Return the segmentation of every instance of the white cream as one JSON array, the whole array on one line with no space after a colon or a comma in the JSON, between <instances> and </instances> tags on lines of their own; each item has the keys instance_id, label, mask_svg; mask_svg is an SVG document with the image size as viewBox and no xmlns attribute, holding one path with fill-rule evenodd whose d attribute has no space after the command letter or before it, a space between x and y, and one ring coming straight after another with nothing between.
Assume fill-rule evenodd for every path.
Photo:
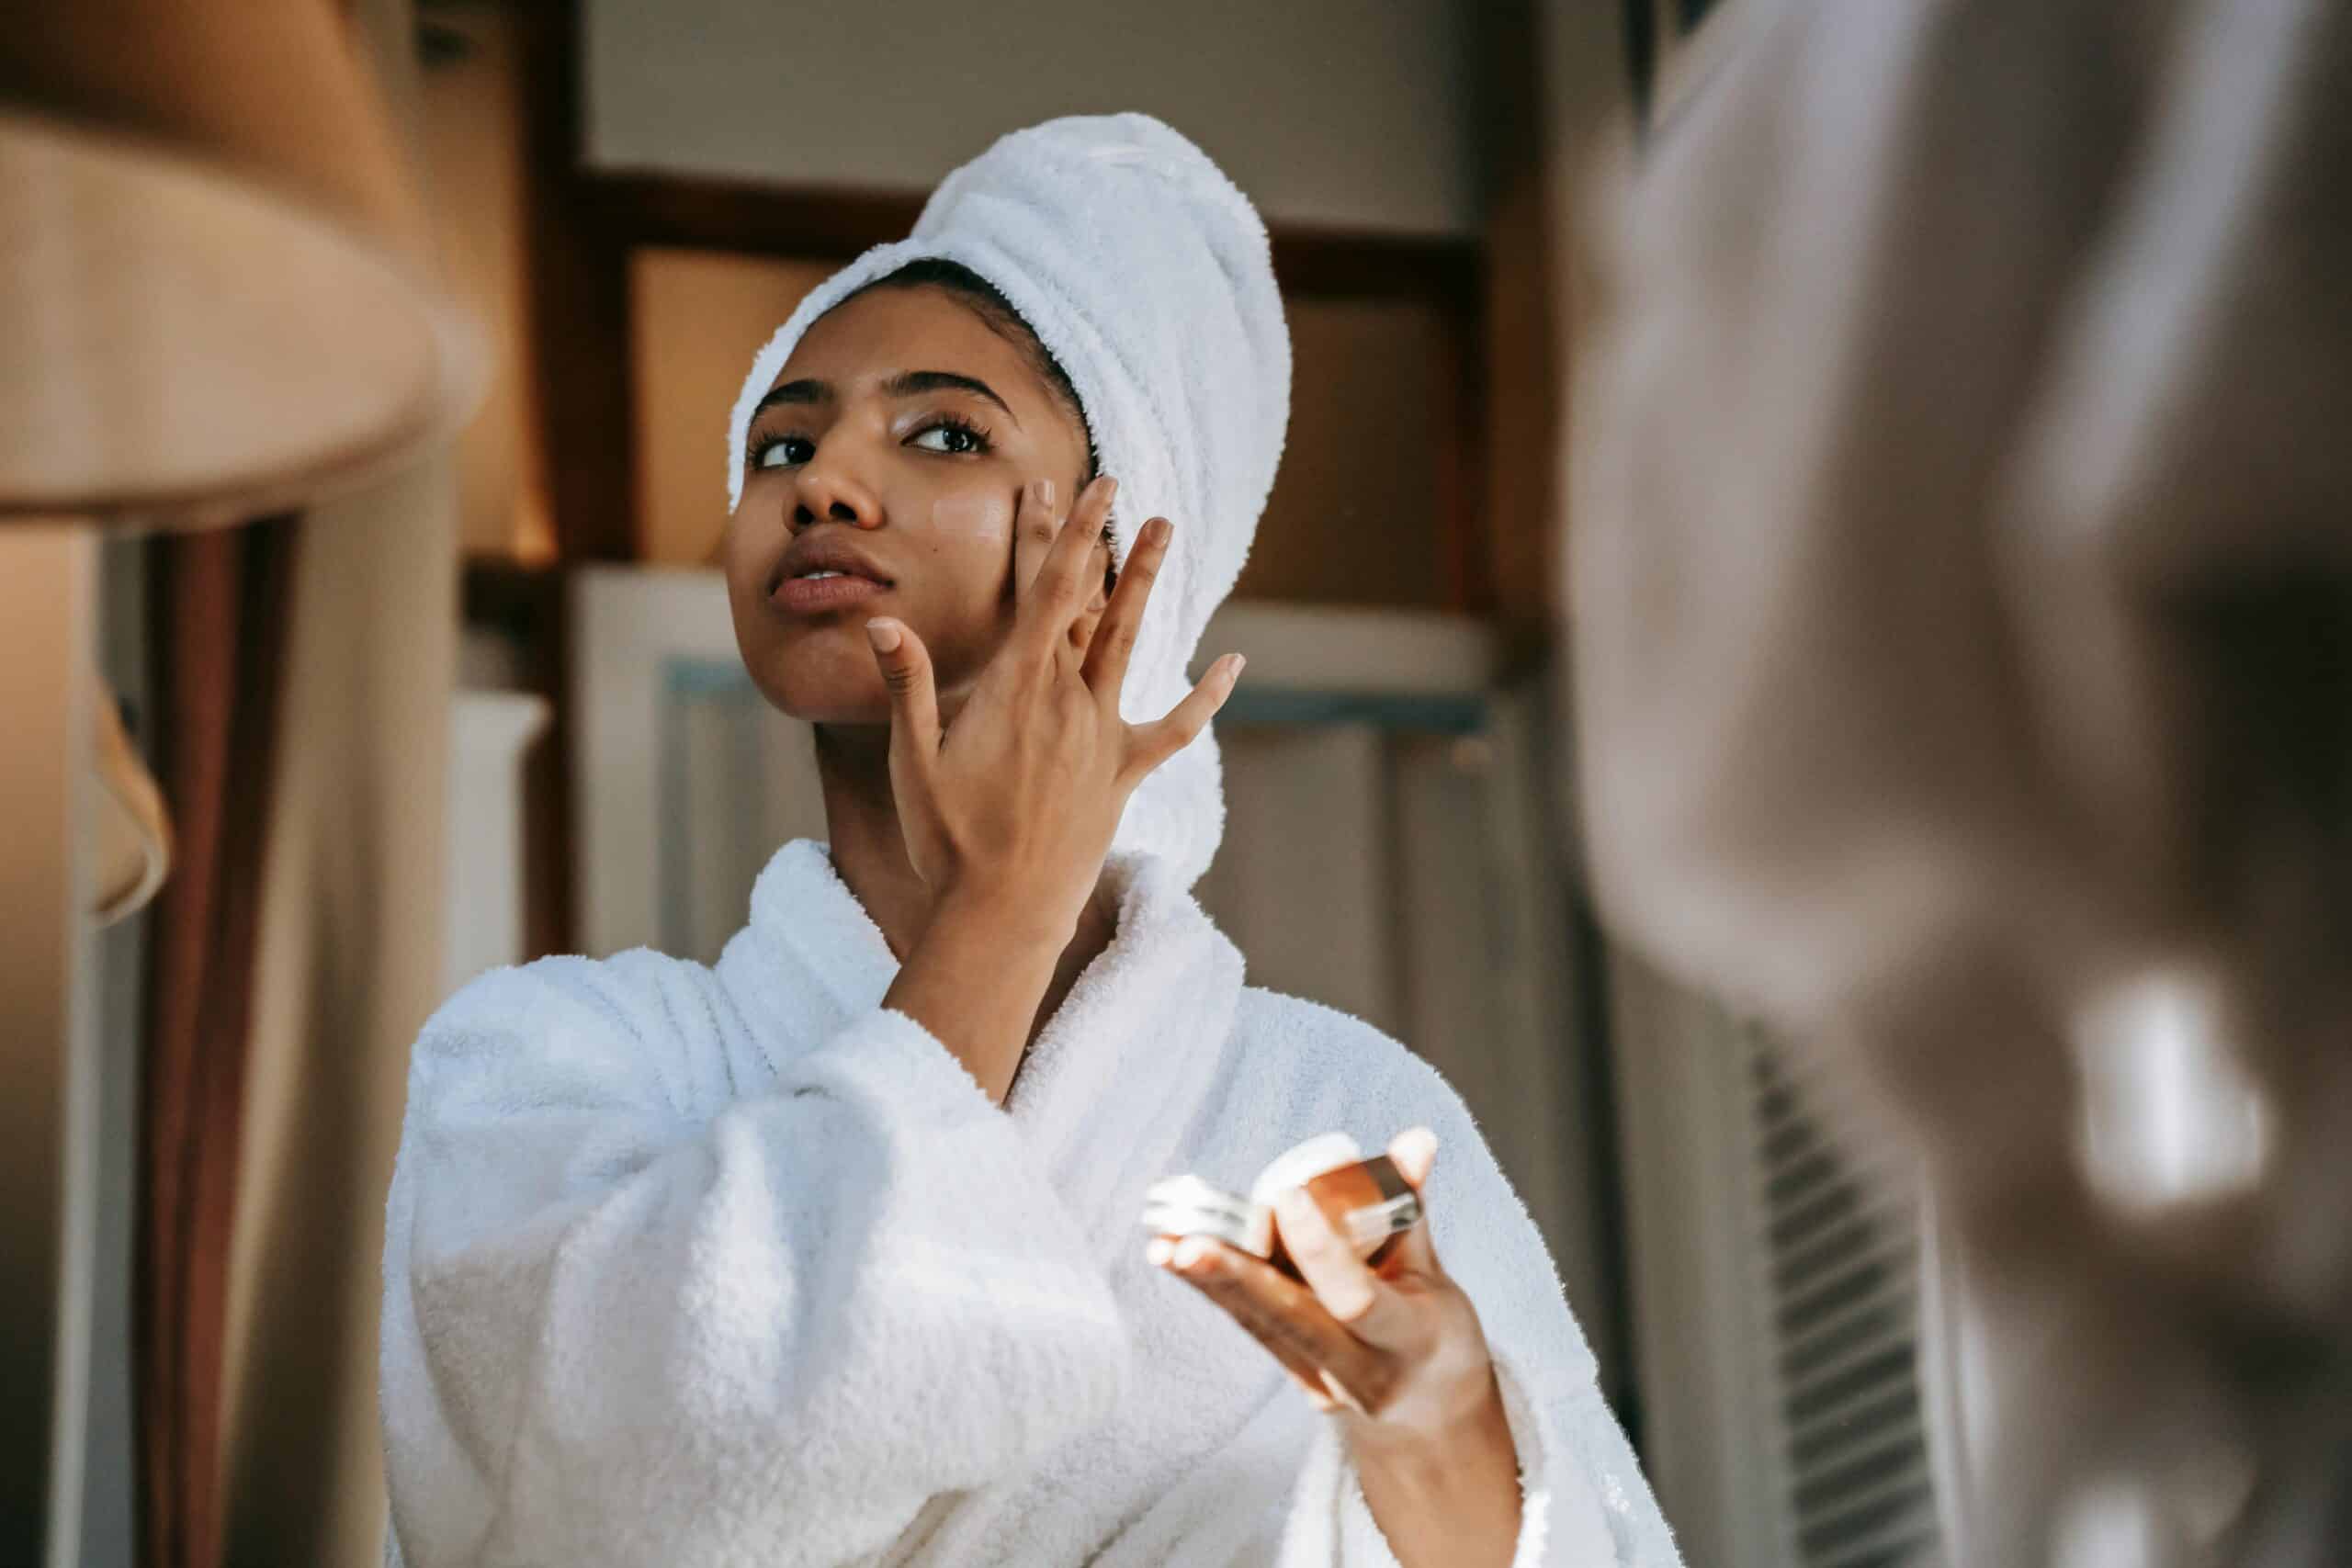
<instances>
[{"instance_id":1,"label":"white cream","mask_svg":"<svg viewBox=\"0 0 2352 1568\"><path fill-rule=\"evenodd\" d=\"M978 492L944 498L933 504L931 515L932 525L944 532L968 536L977 539L1010 544L1015 514L1014 497L1009 493Z\"/></svg>"}]
</instances>

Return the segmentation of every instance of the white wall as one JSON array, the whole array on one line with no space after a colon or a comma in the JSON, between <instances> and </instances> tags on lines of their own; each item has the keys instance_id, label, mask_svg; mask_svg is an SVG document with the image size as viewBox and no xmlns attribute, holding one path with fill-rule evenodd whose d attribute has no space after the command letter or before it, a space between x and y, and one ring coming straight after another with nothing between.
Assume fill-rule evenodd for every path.
<instances>
[{"instance_id":1,"label":"white wall","mask_svg":"<svg viewBox=\"0 0 2352 1568\"><path fill-rule=\"evenodd\" d=\"M1158 115L1202 144L1272 220L1426 234L1469 233L1479 221L1474 6L1464 0L1026 0L986 6L916 0L882 4L733 0L588 0L583 11L587 160L601 168L920 193L1004 131L1061 114L1138 109Z\"/></svg>"}]
</instances>

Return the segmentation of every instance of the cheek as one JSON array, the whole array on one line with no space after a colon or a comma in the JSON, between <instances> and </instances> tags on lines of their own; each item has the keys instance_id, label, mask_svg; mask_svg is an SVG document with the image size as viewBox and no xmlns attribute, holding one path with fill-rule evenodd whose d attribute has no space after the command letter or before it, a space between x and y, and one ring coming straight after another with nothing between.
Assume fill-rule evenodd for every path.
<instances>
[{"instance_id":1,"label":"cheek","mask_svg":"<svg viewBox=\"0 0 2352 1568\"><path fill-rule=\"evenodd\" d=\"M928 507L924 541L934 578L924 597L953 626L940 626L941 634L986 638L992 634L996 612L1013 558L1017 499L1012 493L990 490L958 492L933 500Z\"/></svg>"},{"instance_id":2,"label":"cheek","mask_svg":"<svg viewBox=\"0 0 2352 1568\"><path fill-rule=\"evenodd\" d=\"M1001 551L1009 547L1015 512L1013 497L993 492L976 492L940 498L932 507L930 524L944 543L973 549L993 547Z\"/></svg>"}]
</instances>

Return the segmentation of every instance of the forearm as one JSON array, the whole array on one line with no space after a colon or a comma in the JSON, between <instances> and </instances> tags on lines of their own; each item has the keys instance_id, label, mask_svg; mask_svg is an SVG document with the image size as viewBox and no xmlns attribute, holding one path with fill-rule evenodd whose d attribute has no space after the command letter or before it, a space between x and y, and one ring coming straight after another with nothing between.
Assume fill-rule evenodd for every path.
<instances>
[{"instance_id":1,"label":"forearm","mask_svg":"<svg viewBox=\"0 0 2352 1568\"><path fill-rule=\"evenodd\" d=\"M1490 1383L1487 1398L1450 1434L1442 1438L1389 1437L1361 1417L1345 1417L1348 1447L1372 1514L1403 1568L1506 1568L1512 1559L1521 1523L1518 1456L1498 1388Z\"/></svg>"},{"instance_id":2,"label":"forearm","mask_svg":"<svg viewBox=\"0 0 2352 1568\"><path fill-rule=\"evenodd\" d=\"M969 1070L993 1101L1003 1102L1069 934L1043 930L1021 909L1006 901L946 894L883 998L883 1006L904 1013L928 1031Z\"/></svg>"}]
</instances>

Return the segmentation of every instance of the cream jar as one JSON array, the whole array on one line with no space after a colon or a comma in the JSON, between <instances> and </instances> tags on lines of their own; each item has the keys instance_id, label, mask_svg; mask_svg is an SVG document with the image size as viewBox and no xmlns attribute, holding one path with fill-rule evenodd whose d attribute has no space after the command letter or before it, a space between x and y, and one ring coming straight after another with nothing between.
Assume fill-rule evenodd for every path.
<instances>
[{"instance_id":1,"label":"cream jar","mask_svg":"<svg viewBox=\"0 0 2352 1568\"><path fill-rule=\"evenodd\" d=\"M1157 1183L1147 1192L1142 1225L1163 1236L1208 1235L1262 1258L1295 1279L1298 1271L1283 1247L1274 1224L1273 1206L1285 1190L1302 1187L1341 1237L1363 1260L1375 1266L1386 1257L1396 1236L1418 1221L1422 1211L1418 1196L1385 1153L1366 1160L1355 1141L1343 1132L1311 1137L1266 1165L1245 1199L1188 1173Z\"/></svg>"}]
</instances>

